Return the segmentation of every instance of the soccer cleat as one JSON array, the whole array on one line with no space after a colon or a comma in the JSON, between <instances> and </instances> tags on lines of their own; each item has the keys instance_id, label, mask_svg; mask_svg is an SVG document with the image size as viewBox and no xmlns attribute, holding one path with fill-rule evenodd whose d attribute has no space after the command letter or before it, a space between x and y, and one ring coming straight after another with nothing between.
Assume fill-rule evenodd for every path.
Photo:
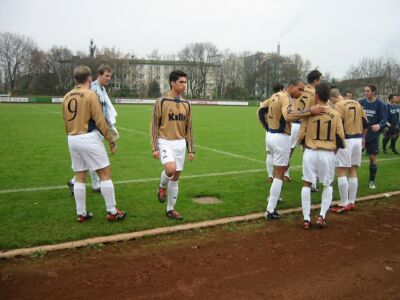
<instances>
[{"instance_id":1,"label":"soccer cleat","mask_svg":"<svg viewBox=\"0 0 400 300\"><path fill-rule=\"evenodd\" d=\"M99 188L92 188L92 192L95 193L101 193L101 189Z\"/></svg>"},{"instance_id":2,"label":"soccer cleat","mask_svg":"<svg viewBox=\"0 0 400 300\"><path fill-rule=\"evenodd\" d=\"M274 182L273 181L273 177L268 177L267 181L270 183Z\"/></svg>"},{"instance_id":3,"label":"soccer cleat","mask_svg":"<svg viewBox=\"0 0 400 300\"><path fill-rule=\"evenodd\" d=\"M349 205L351 209L351 210L355 210L356 206L355 203L350 203Z\"/></svg>"},{"instance_id":4,"label":"soccer cleat","mask_svg":"<svg viewBox=\"0 0 400 300\"><path fill-rule=\"evenodd\" d=\"M159 187L157 195L158 199L159 202L164 203L166 200L167 193L167 189L165 188Z\"/></svg>"},{"instance_id":5,"label":"soccer cleat","mask_svg":"<svg viewBox=\"0 0 400 300\"><path fill-rule=\"evenodd\" d=\"M353 210L351 204L349 204L343 207L339 210L336 212L339 213L351 211Z\"/></svg>"},{"instance_id":6,"label":"soccer cleat","mask_svg":"<svg viewBox=\"0 0 400 300\"><path fill-rule=\"evenodd\" d=\"M71 193L72 196L74 196L74 183L73 183L70 181L68 181L67 184Z\"/></svg>"},{"instance_id":7,"label":"soccer cleat","mask_svg":"<svg viewBox=\"0 0 400 300\"><path fill-rule=\"evenodd\" d=\"M93 213L89 212L86 212L86 215L78 215L77 217L77 221L80 223L82 223L86 221L91 219L93 217Z\"/></svg>"},{"instance_id":8,"label":"soccer cleat","mask_svg":"<svg viewBox=\"0 0 400 300\"><path fill-rule=\"evenodd\" d=\"M312 225L311 221L307 220L304 220L303 227L305 230L309 230L312 226Z\"/></svg>"},{"instance_id":9,"label":"soccer cleat","mask_svg":"<svg viewBox=\"0 0 400 300\"><path fill-rule=\"evenodd\" d=\"M291 182L292 180L292 178L288 176L284 176L284 181L287 182Z\"/></svg>"},{"instance_id":10,"label":"soccer cleat","mask_svg":"<svg viewBox=\"0 0 400 300\"><path fill-rule=\"evenodd\" d=\"M318 216L316 223L320 228L326 228L327 226L326 218L325 220L322 216Z\"/></svg>"},{"instance_id":11,"label":"soccer cleat","mask_svg":"<svg viewBox=\"0 0 400 300\"><path fill-rule=\"evenodd\" d=\"M338 213L345 207L340 205L336 205L329 208L330 212Z\"/></svg>"},{"instance_id":12,"label":"soccer cleat","mask_svg":"<svg viewBox=\"0 0 400 300\"><path fill-rule=\"evenodd\" d=\"M279 197L278 202L276 203L280 204L284 203L284 201L282 197Z\"/></svg>"},{"instance_id":13,"label":"soccer cleat","mask_svg":"<svg viewBox=\"0 0 400 300\"><path fill-rule=\"evenodd\" d=\"M282 218L282 216L276 211L275 211L272 213L271 213L267 211L266 210L265 217L268 220L274 220Z\"/></svg>"},{"instance_id":14,"label":"soccer cleat","mask_svg":"<svg viewBox=\"0 0 400 300\"><path fill-rule=\"evenodd\" d=\"M371 189L375 189L376 188L375 185L374 181L369 181L369 188Z\"/></svg>"},{"instance_id":15,"label":"soccer cleat","mask_svg":"<svg viewBox=\"0 0 400 300\"><path fill-rule=\"evenodd\" d=\"M115 214L113 214L110 212L107 213L107 219L110 223L111 222L122 220L126 217L127 213L118 209L117 210Z\"/></svg>"},{"instance_id":16,"label":"soccer cleat","mask_svg":"<svg viewBox=\"0 0 400 300\"><path fill-rule=\"evenodd\" d=\"M179 220L183 220L183 218L181 214L180 214L175 210L170 210L166 212L167 217L171 218L172 219Z\"/></svg>"},{"instance_id":17,"label":"soccer cleat","mask_svg":"<svg viewBox=\"0 0 400 300\"><path fill-rule=\"evenodd\" d=\"M319 192L319 189L317 185L314 189L314 187L311 187L311 192Z\"/></svg>"}]
</instances>

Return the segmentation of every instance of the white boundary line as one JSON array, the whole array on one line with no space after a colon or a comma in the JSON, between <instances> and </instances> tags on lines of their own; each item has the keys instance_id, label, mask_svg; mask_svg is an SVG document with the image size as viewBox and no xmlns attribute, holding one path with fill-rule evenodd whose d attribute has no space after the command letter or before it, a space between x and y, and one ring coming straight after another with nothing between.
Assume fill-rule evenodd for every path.
<instances>
[{"instance_id":1,"label":"white boundary line","mask_svg":"<svg viewBox=\"0 0 400 300\"><path fill-rule=\"evenodd\" d=\"M224 172L212 173L192 175L181 176L181 179L201 178L206 177L228 176L232 175L243 174L248 174L262 172L266 172L266 169L251 169L247 170L233 171ZM60 185L56 186L51 186L37 187L16 189L12 189L0 190L0 194L5 194L25 192L31 192L42 191L63 189L67 189L67 185ZM161 180L157 177L158 178L148 178L132 179L116 181L114 183L115 185L124 184L139 183L143 183ZM387 161L400 160L400 156L399 158L385 158L377 161ZM303 165L295 165L290 167L292 171L293 170L301 169ZM368 160L362 160L363 163L370 161Z\"/></svg>"},{"instance_id":2,"label":"white boundary line","mask_svg":"<svg viewBox=\"0 0 400 300\"><path fill-rule=\"evenodd\" d=\"M255 213L242 216L227 217L223 218L199 222L158 228L147 230L113 235L91 238L58 244L52 245L46 245L28 248L24 248L16 249L0 252L0 258L10 258L18 256L26 256L31 255L36 252L45 252L78 248L94 244L126 241L151 236L157 236L163 234L169 234L189 230L213 227L226 224L242 222L263 219L264 217L264 212L259 213ZM399 195L400 191L395 191L393 192L383 193L359 198L355 201L360 202L369 201L383 198L387 198L391 196ZM299 213L302 211L301 207L279 211L282 215L286 215L294 213ZM315 210L320 208L320 205L312 205L311 209ZM335 201L331 204L337 204L338 201Z\"/></svg>"},{"instance_id":3,"label":"white boundary line","mask_svg":"<svg viewBox=\"0 0 400 300\"><path fill-rule=\"evenodd\" d=\"M32 108L46 112L56 114L61 115L61 112L48 109L40 107L34 106L32 106Z\"/></svg>"}]
</instances>

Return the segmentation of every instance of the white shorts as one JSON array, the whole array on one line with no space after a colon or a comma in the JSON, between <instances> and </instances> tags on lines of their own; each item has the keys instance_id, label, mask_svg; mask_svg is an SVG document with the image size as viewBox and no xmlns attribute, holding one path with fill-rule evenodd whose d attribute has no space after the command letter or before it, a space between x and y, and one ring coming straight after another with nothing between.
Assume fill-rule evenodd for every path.
<instances>
[{"instance_id":1,"label":"white shorts","mask_svg":"<svg viewBox=\"0 0 400 300\"><path fill-rule=\"evenodd\" d=\"M267 153L269 150L267 142L267 138L268 132L266 132L265 137L266 151Z\"/></svg>"},{"instance_id":2,"label":"white shorts","mask_svg":"<svg viewBox=\"0 0 400 300\"><path fill-rule=\"evenodd\" d=\"M72 164L72 169L76 172L88 170L96 170L104 168L110 165L109 159L103 142L103 138L100 133L96 130L89 133L77 135L68 135L68 143Z\"/></svg>"},{"instance_id":3,"label":"white shorts","mask_svg":"<svg viewBox=\"0 0 400 300\"><path fill-rule=\"evenodd\" d=\"M349 168L352 166L360 166L361 164L362 148L362 138L353 138L349 139L346 139L346 148L344 149L339 149L336 155L336 161L335 163L336 167L342 167Z\"/></svg>"},{"instance_id":4,"label":"white shorts","mask_svg":"<svg viewBox=\"0 0 400 300\"><path fill-rule=\"evenodd\" d=\"M279 133L273 133L267 132L267 145L272 156L273 160L273 166L289 166L290 155L291 151L290 136L285 134Z\"/></svg>"},{"instance_id":5,"label":"white shorts","mask_svg":"<svg viewBox=\"0 0 400 300\"><path fill-rule=\"evenodd\" d=\"M303 174L303 180L312 183L316 183L318 177L318 181L322 183L325 186L330 186L334 179L335 165L335 155L333 151L321 150L305 149L303 156L302 170Z\"/></svg>"},{"instance_id":6,"label":"white shorts","mask_svg":"<svg viewBox=\"0 0 400 300\"><path fill-rule=\"evenodd\" d=\"M297 144L297 140L300 128L301 123L291 123L291 137L290 135L291 143L291 148L295 148Z\"/></svg>"},{"instance_id":7,"label":"white shorts","mask_svg":"<svg viewBox=\"0 0 400 300\"><path fill-rule=\"evenodd\" d=\"M169 140L160 138L158 140L158 147L160 151L160 160L163 165L169 162L176 162L176 171L182 171L183 169L185 159L186 149L186 139L173 140Z\"/></svg>"}]
</instances>

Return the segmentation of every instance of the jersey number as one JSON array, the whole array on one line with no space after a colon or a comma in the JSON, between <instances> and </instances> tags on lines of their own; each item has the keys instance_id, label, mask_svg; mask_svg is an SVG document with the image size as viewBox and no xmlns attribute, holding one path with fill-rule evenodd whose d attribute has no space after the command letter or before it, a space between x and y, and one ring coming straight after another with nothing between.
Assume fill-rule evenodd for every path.
<instances>
[{"instance_id":1,"label":"jersey number","mask_svg":"<svg viewBox=\"0 0 400 300\"><path fill-rule=\"evenodd\" d=\"M67 121L71 121L75 119L76 117L77 111L78 109L77 104L77 100L74 98L72 98L69 102L67 107L69 112L73 114L73 116Z\"/></svg>"},{"instance_id":2,"label":"jersey number","mask_svg":"<svg viewBox=\"0 0 400 300\"><path fill-rule=\"evenodd\" d=\"M327 124L327 138L326 140L322 140L320 137L321 125L321 120L316 120L318 121L314 121L314 123L317 123L317 127L316 138L313 140L328 141L333 141L329 138L331 138L331 126L332 120L325 122L322 124Z\"/></svg>"},{"instance_id":3,"label":"jersey number","mask_svg":"<svg viewBox=\"0 0 400 300\"><path fill-rule=\"evenodd\" d=\"M356 117L356 108L354 107L349 107L349 111L352 110L354 111L354 116L353 125L355 123Z\"/></svg>"}]
</instances>

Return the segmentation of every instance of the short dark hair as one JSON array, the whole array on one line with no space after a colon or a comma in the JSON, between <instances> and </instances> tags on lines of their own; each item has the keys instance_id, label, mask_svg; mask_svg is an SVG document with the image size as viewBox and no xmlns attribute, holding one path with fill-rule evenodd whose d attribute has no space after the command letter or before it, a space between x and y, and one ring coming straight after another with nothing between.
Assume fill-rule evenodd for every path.
<instances>
[{"instance_id":1,"label":"short dark hair","mask_svg":"<svg viewBox=\"0 0 400 300\"><path fill-rule=\"evenodd\" d=\"M307 80L309 84L313 83L316 80L320 80L320 79L322 75L322 73L321 72L317 70L314 70L310 72L307 76Z\"/></svg>"},{"instance_id":2,"label":"short dark hair","mask_svg":"<svg viewBox=\"0 0 400 300\"><path fill-rule=\"evenodd\" d=\"M346 93L351 93L352 95L352 91L350 90L346 90Z\"/></svg>"},{"instance_id":3,"label":"short dark hair","mask_svg":"<svg viewBox=\"0 0 400 300\"><path fill-rule=\"evenodd\" d=\"M169 75L169 81L170 87L172 87L171 82L176 81L181 77L186 77L187 79L187 74L184 72L180 70L176 70L172 71Z\"/></svg>"},{"instance_id":4,"label":"short dark hair","mask_svg":"<svg viewBox=\"0 0 400 300\"><path fill-rule=\"evenodd\" d=\"M293 85L294 86L298 85L299 83L303 83L304 85L304 81L301 79L293 79L289 82L289 86Z\"/></svg>"},{"instance_id":5,"label":"short dark hair","mask_svg":"<svg viewBox=\"0 0 400 300\"><path fill-rule=\"evenodd\" d=\"M98 67L97 72L98 74L103 75L105 71L107 71L111 73L112 71L110 66L108 65L102 64Z\"/></svg>"},{"instance_id":6,"label":"short dark hair","mask_svg":"<svg viewBox=\"0 0 400 300\"><path fill-rule=\"evenodd\" d=\"M391 94L388 96L389 101L390 100L396 96L397 95Z\"/></svg>"},{"instance_id":7,"label":"short dark hair","mask_svg":"<svg viewBox=\"0 0 400 300\"><path fill-rule=\"evenodd\" d=\"M322 83L320 83L316 88L316 93L319 97L321 101L326 102L329 100L330 96L331 89L329 84L324 82Z\"/></svg>"},{"instance_id":8,"label":"short dark hair","mask_svg":"<svg viewBox=\"0 0 400 300\"><path fill-rule=\"evenodd\" d=\"M276 83L275 85L274 83L273 90L275 93L283 90L284 89L284 85L281 83Z\"/></svg>"},{"instance_id":9,"label":"short dark hair","mask_svg":"<svg viewBox=\"0 0 400 300\"><path fill-rule=\"evenodd\" d=\"M81 84L86 82L91 75L91 70L88 66L82 65L78 65L80 66L75 67L74 72L74 77L76 81L76 82Z\"/></svg>"},{"instance_id":10,"label":"short dark hair","mask_svg":"<svg viewBox=\"0 0 400 300\"><path fill-rule=\"evenodd\" d=\"M375 85L370 84L365 86L368 87L372 90L371 91L376 93L377 91L377 89Z\"/></svg>"}]
</instances>

